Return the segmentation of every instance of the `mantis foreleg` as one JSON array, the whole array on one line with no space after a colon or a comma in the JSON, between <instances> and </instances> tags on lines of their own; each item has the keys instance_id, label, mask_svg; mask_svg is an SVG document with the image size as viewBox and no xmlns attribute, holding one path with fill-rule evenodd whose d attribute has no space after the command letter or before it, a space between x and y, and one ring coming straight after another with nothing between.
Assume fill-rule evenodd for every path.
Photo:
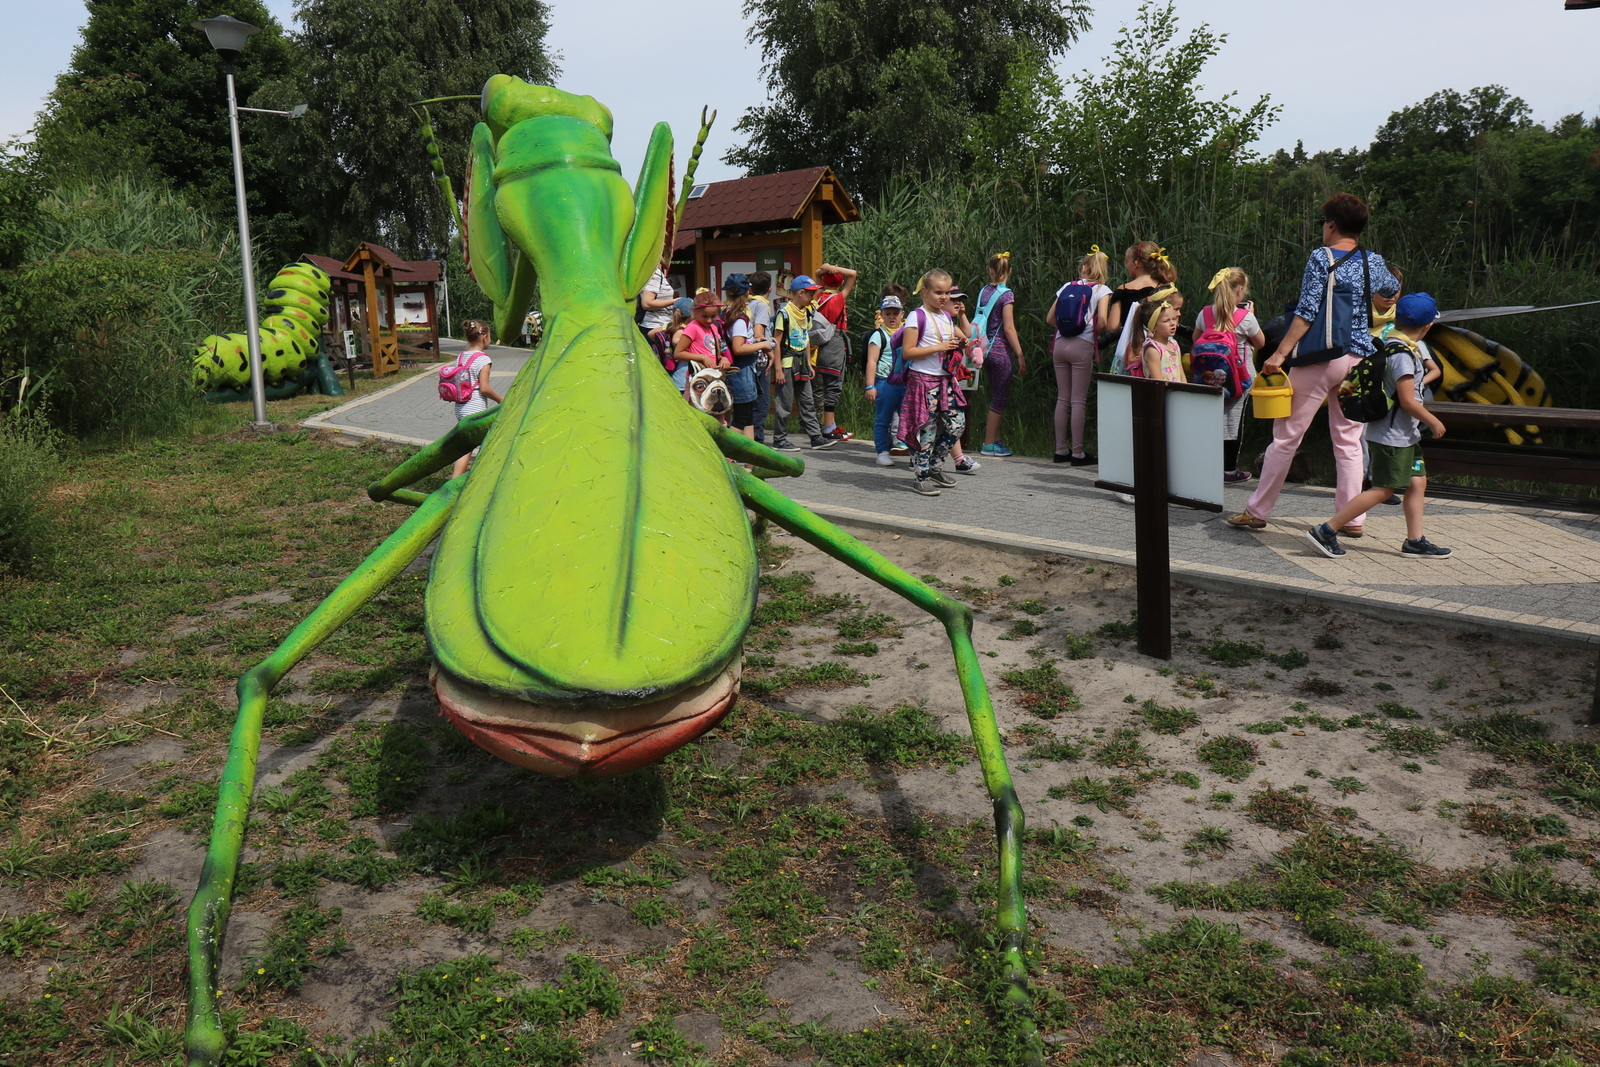
<instances>
[{"instance_id":1,"label":"mantis foreleg","mask_svg":"<svg viewBox=\"0 0 1600 1067\"><path fill-rule=\"evenodd\" d=\"M482 444L500 408L496 407L460 420L447 434L424 447L381 479L368 487L368 497L375 501L390 499L414 505L421 502L422 494L405 493L403 488L447 467Z\"/></svg>"},{"instance_id":2,"label":"mantis foreleg","mask_svg":"<svg viewBox=\"0 0 1600 1067\"><path fill-rule=\"evenodd\" d=\"M754 440L722 424L704 412L697 412L711 433L719 450L725 456L751 465L755 468L752 472L757 478L798 477L804 473L805 466L802 457L780 452Z\"/></svg>"},{"instance_id":3,"label":"mantis foreleg","mask_svg":"<svg viewBox=\"0 0 1600 1067\"><path fill-rule=\"evenodd\" d=\"M238 683L239 709L219 787L219 797L210 842L197 890L187 913L190 984L186 1047L190 1067L212 1067L222 1061L225 1039L215 985L254 782L265 709L269 694L282 677L415 560L443 528L465 479L454 479L436 491L308 616L269 657L246 673Z\"/></svg>"},{"instance_id":4,"label":"mantis foreleg","mask_svg":"<svg viewBox=\"0 0 1600 1067\"><path fill-rule=\"evenodd\" d=\"M856 539L792 501L756 477L741 471L738 477L739 490L747 507L937 617L944 625L953 650L959 680L988 794L993 804L999 857L998 917L1008 982L1007 1001L1020 1011L1031 1064L1042 1063L1042 1049L1033 1023L1023 955L1026 921L1022 884L1021 844L1025 820L1012 783L993 708L971 638L972 613L968 607L941 594Z\"/></svg>"}]
</instances>

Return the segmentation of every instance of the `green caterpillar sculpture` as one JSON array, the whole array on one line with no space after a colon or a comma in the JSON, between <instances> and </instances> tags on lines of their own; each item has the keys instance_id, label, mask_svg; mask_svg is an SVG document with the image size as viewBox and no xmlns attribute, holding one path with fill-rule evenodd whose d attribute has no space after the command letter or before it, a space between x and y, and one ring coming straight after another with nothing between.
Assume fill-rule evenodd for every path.
<instances>
[{"instance_id":1,"label":"green caterpillar sculpture","mask_svg":"<svg viewBox=\"0 0 1600 1067\"><path fill-rule=\"evenodd\" d=\"M258 328L265 385L276 386L300 381L308 368L318 361L318 336L327 319L331 281L326 272L308 263L293 263L280 270L263 296L264 319ZM248 337L243 333L207 336L198 346L192 368L192 379L197 389L208 391L248 389L250 375Z\"/></svg>"}]
</instances>

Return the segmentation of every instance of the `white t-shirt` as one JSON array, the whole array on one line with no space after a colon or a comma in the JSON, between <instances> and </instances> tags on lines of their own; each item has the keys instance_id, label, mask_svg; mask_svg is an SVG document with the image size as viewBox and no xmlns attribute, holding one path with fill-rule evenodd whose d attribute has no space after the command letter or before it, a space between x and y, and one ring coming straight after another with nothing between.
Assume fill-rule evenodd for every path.
<instances>
[{"instance_id":1,"label":"white t-shirt","mask_svg":"<svg viewBox=\"0 0 1600 1067\"><path fill-rule=\"evenodd\" d=\"M663 270L658 267L644 288L644 292L651 293L659 299L669 299L676 295ZM647 329L654 329L664 327L671 321L671 305L662 308L645 310L640 324Z\"/></svg>"},{"instance_id":2,"label":"white t-shirt","mask_svg":"<svg viewBox=\"0 0 1600 1067\"><path fill-rule=\"evenodd\" d=\"M730 330L730 336L736 338L744 338L747 342L751 340L752 336L752 327L748 318L742 317L731 325Z\"/></svg>"},{"instance_id":3,"label":"white t-shirt","mask_svg":"<svg viewBox=\"0 0 1600 1067\"><path fill-rule=\"evenodd\" d=\"M454 403L455 415L458 420L464 417L488 410L489 402L479 387L480 374L492 365L492 358L486 352L478 351L467 362L463 373L474 385L474 393L469 401Z\"/></svg>"},{"instance_id":4,"label":"white t-shirt","mask_svg":"<svg viewBox=\"0 0 1600 1067\"><path fill-rule=\"evenodd\" d=\"M907 325L917 327L919 331L916 347L925 347L932 341L946 341L955 338L955 327L948 312L928 312L925 306L914 310L907 318ZM946 376L948 372L944 368L944 362L947 352L941 351L929 356L907 360L908 369L932 376ZM924 320L926 324L926 332L921 332Z\"/></svg>"}]
</instances>

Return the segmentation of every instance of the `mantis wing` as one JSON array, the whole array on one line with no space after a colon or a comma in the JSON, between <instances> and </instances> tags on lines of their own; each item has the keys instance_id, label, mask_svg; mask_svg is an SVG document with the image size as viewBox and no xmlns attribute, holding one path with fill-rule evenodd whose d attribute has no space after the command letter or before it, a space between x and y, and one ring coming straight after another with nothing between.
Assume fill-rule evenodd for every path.
<instances>
[{"instance_id":1,"label":"mantis wing","mask_svg":"<svg viewBox=\"0 0 1600 1067\"><path fill-rule=\"evenodd\" d=\"M633 223L623 248L621 281L624 293L631 298L641 291L660 261L667 230L668 212L672 196L672 162L673 140L669 124L662 122L655 125L635 191L635 211Z\"/></svg>"}]
</instances>

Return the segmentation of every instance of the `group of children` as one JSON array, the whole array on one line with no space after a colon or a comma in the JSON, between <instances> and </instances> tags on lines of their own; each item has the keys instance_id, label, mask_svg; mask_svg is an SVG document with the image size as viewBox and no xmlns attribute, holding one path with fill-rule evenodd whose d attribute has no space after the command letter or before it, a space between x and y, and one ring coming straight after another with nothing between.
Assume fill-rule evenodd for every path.
<instances>
[{"instance_id":1,"label":"group of children","mask_svg":"<svg viewBox=\"0 0 1600 1067\"><path fill-rule=\"evenodd\" d=\"M854 436L837 425L835 415L846 365L847 298L856 283L854 270L823 263L815 280L803 274L790 279L784 300L774 301L772 276L767 272L729 273L723 280L721 301L710 289L671 301L657 326L641 317L640 327L678 389L689 389L691 376L700 369L720 370L734 402L729 424L753 439L764 443L768 410L776 414L772 446L781 451L800 451L800 446L790 441L787 428L791 414L795 414L813 449L827 448Z\"/></svg>"},{"instance_id":2,"label":"group of children","mask_svg":"<svg viewBox=\"0 0 1600 1067\"><path fill-rule=\"evenodd\" d=\"M1256 373L1254 357L1268 342L1249 299L1249 277L1237 266L1219 269L1208 282L1209 302L1195 315L1187 358L1177 338L1185 302L1172 261L1155 242L1138 242L1125 252L1126 282L1108 286L1108 257L1095 246L1080 262L1079 277L1060 287L1047 313L1057 385L1055 462L1083 466L1098 462L1083 446L1087 397L1099 354L1098 337L1115 337L1112 373L1215 385L1223 391L1223 478L1233 484L1255 476L1239 466L1241 420ZM1011 455L998 434L1013 378L1027 369L1017 334L1010 253L996 253L988 262L989 277L969 318L968 299L945 270L929 270L912 293L893 283L883 286L873 328L864 336L866 397L874 404L873 440L879 466L894 466L894 456L907 455L915 492L930 497L957 484L943 469L952 457L956 473L974 473L980 465L961 450L972 378L981 370L988 378L990 403L981 455ZM852 438L834 419L845 371L848 324L845 304L857 281L856 271L824 263L815 279L796 275L776 302L767 272L727 275L721 301L709 291L672 301L666 322L645 332L680 389L694 368L722 369L733 397L732 426L762 442L769 407L776 413L771 445L782 451L800 451L787 432L793 414L814 450ZM1360 535L1350 521L1403 490L1408 536L1402 551L1412 555L1448 556L1422 535L1422 505L1426 481L1418 443L1424 429L1441 436L1444 427L1420 405L1440 371L1420 342L1437 311L1430 296L1419 293L1396 298L1375 295L1371 330L1380 343L1391 407L1365 429L1372 485L1308 535L1319 553L1342 556L1337 534Z\"/></svg>"}]
</instances>

